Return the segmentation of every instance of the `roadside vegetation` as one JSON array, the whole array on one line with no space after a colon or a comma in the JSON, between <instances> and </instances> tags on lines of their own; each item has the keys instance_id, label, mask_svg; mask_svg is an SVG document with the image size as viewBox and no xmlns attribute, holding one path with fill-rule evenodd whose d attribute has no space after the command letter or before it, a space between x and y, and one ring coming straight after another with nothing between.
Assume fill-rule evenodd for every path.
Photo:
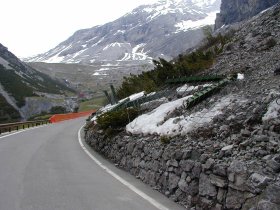
<instances>
[{"instance_id":1,"label":"roadside vegetation","mask_svg":"<svg viewBox=\"0 0 280 210\"><path fill-rule=\"evenodd\" d=\"M111 112L107 112L101 115L101 116L97 118L97 122L101 129L105 130L109 128L114 129L122 128L123 127L138 116L138 110L135 108L131 108L127 109L122 109L118 111Z\"/></svg>"},{"instance_id":2,"label":"roadside vegetation","mask_svg":"<svg viewBox=\"0 0 280 210\"><path fill-rule=\"evenodd\" d=\"M205 39L202 45L190 53L180 54L178 57L171 61L167 61L161 58L157 60L153 60L154 66L154 70L143 72L139 75L130 75L130 77L124 77L123 83L117 91L117 97L120 99L130 96L132 94L143 91L147 93L159 90L164 86L167 79L189 76L193 76L209 68L215 63L215 59L223 52L225 46L230 40L233 34L233 31L229 34L225 35L218 34L217 36L212 36L212 27L205 27L203 30L205 35ZM135 109L125 109L114 112L108 112L103 114L97 118L97 122L100 128L104 130L109 130L116 129L127 124L138 116L139 112ZM168 143L169 139L162 138L162 143Z\"/></svg>"}]
</instances>

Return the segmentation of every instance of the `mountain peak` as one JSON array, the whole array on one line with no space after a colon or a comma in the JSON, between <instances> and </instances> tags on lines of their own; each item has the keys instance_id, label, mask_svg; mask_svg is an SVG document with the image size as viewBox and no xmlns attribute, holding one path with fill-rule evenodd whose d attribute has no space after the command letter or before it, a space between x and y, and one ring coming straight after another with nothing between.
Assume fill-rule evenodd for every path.
<instances>
[{"instance_id":1,"label":"mountain peak","mask_svg":"<svg viewBox=\"0 0 280 210\"><path fill-rule=\"evenodd\" d=\"M99 26L88 29L79 30L66 40L53 49L47 52L32 58L25 59L25 61L31 62L70 63L91 63L103 61L144 61L151 62L152 58L162 57L169 59L178 54L194 46L202 39L203 35L200 28L205 25L214 25L215 13L219 11L220 4L220 0L161 0L153 4L139 6L130 13L112 22Z\"/></svg>"}]
</instances>

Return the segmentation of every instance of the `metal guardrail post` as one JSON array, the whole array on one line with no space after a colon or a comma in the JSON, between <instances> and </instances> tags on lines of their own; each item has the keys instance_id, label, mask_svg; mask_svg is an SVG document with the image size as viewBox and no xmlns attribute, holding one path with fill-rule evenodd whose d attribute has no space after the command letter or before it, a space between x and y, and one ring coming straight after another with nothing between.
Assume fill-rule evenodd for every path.
<instances>
[{"instance_id":1,"label":"metal guardrail post","mask_svg":"<svg viewBox=\"0 0 280 210\"><path fill-rule=\"evenodd\" d=\"M112 92L112 96L114 103L114 104L118 103L118 101L115 89L113 85L111 83L110 87Z\"/></svg>"},{"instance_id":2,"label":"metal guardrail post","mask_svg":"<svg viewBox=\"0 0 280 210\"><path fill-rule=\"evenodd\" d=\"M104 90L103 91L108 101L112 106L113 104L111 98L108 93L108 91Z\"/></svg>"}]
</instances>

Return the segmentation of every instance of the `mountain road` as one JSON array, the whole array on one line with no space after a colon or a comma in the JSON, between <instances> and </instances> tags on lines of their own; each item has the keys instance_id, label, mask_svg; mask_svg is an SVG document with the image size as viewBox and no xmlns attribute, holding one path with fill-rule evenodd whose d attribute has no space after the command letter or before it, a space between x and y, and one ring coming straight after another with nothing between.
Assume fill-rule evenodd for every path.
<instances>
[{"instance_id":1,"label":"mountain road","mask_svg":"<svg viewBox=\"0 0 280 210\"><path fill-rule=\"evenodd\" d=\"M176 204L158 192L145 185L137 179L125 172L119 169L92 150L84 143L83 134L79 132L86 119L83 118L67 121L60 123L52 124L30 129L24 131L0 136L0 210L100 210L181 210L185 208Z\"/></svg>"}]
</instances>

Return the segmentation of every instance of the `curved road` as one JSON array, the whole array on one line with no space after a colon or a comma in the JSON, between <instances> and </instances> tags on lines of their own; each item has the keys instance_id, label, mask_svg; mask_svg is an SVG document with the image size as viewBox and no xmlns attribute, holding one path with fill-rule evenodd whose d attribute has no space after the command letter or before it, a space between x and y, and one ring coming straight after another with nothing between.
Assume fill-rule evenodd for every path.
<instances>
[{"instance_id":1,"label":"curved road","mask_svg":"<svg viewBox=\"0 0 280 210\"><path fill-rule=\"evenodd\" d=\"M91 150L86 145L86 149L81 147L78 140L78 131L85 121L81 119L61 123L44 126L22 132L4 136L0 136L0 210L99 210L180 210L186 209L172 202L164 196L148 187L133 177L118 169ZM114 177L121 177L122 183ZM95 158L102 163L97 164ZM87 154L84 149L91 154Z\"/></svg>"}]
</instances>

